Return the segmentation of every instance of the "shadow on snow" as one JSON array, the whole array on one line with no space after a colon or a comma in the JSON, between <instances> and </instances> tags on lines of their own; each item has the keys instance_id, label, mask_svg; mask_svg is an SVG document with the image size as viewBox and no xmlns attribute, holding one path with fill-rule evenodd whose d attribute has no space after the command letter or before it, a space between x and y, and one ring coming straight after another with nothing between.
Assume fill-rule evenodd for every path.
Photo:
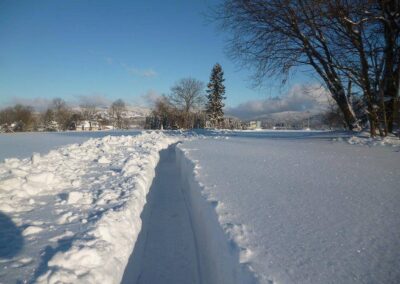
<instances>
[{"instance_id":1,"label":"shadow on snow","mask_svg":"<svg viewBox=\"0 0 400 284\"><path fill-rule=\"evenodd\" d=\"M24 244L24 239L22 235L22 229L17 226L12 220L12 219L2 212L0 210L0 259L8 259L13 257L17 255L22 248Z\"/></svg>"}]
</instances>

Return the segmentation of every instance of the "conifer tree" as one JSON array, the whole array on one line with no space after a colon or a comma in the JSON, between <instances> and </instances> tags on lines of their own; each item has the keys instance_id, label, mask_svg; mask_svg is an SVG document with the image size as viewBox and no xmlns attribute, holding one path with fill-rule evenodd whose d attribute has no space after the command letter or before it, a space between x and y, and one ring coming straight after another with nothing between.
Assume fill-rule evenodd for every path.
<instances>
[{"instance_id":1,"label":"conifer tree","mask_svg":"<svg viewBox=\"0 0 400 284\"><path fill-rule=\"evenodd\" d=\"M207 96L208 100L206 108L207 114L210 121L213 127L221 127L222 125L224 113L223 110L224 105L223 101L226 97L225 96L225 87L223 83L225 80L223 77L224 74L221 65L217 63L214 66L211 73L210 80L207 86Z\"/></svg>"}]
</instances>

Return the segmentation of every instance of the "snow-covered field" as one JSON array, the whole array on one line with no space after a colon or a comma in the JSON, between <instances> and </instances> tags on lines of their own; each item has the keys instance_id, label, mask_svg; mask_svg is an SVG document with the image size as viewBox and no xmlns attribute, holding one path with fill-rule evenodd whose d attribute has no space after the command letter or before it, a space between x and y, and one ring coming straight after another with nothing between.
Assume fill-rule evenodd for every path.
<instances>
[{"instance_id":1,"label":"snow-covered field","mask_svg":"<svg viewBox=\"0 0 400 284\"><path fill-rule=\"evenodd\" d=\"M400 277L400 190L399 148L351 136L347 133L287 131L205 131L191 134L148 132L135 136L108 136L100 138L68 137L26 149L22 157L30 156L32 152L41 152L28 159L8 159L0 165L0 283L120 283L210 283L397 283ZM19 138L1 151L2 158L10 158L31 136L27 133L25 138ZM64 146L45 154L49 149L70 143L81 143Z\"/></svg>"},{"instance_id":2,"label":"snow-covered field","mask_svg":"<svg viewBox=\"0 0 400 284\"><path fill-rule=\"evenodd\" d=\"M207 208L214 208L216 221L232 244L224 249L252 272L261 283L397 283L400 279L400 170L399 166L400 158L399 148L393 147L350 145L339 138L337 143L317 133L297 133L291 137L286 133L279 139L269 139L263 134L265 139L253 138L253 134L240 137L226 135L217 139L204 138L186 142L179 147L189 182L188 188L192 204L197 216ZM216 242L204 243L205 248L212 246L211 251L219 250L214 257L223 259L224 247ZM207 228L213 217L205 215L196 222ZM209 239L218 240L218 233L209 228ZM353 137L349 143L355 142Z\"/></svg>"},{"instance_id":3,"label":"snow-covered field","mask_svg":"<svg viewBox=\"0 0 400 284\"><path fill-rule=\"evenodd\" d=\"M89 132L40 132L24 133L4 134L0 134L0 162L3 162L5 158L23 158L30 157L35 152L42 154L46 153L51 150L61 146L76 143L81 143L91 138L99 138L107 136L136 135L140 133L140 131L91 131Z\"/></svg>"}]
</instances>

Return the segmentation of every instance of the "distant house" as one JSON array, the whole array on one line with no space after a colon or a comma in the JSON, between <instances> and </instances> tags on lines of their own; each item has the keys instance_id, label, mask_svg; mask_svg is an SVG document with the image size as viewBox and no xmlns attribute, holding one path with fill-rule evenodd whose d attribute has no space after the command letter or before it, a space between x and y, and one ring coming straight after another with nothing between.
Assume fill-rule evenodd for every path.
<instances>
[{"instance_id":1,"label":"distant house","mask_svg":"<svg viewBox=\"0 0 400 284\"><path fill-rule=\"evenodd\" d=\"M76 131L88 131L101 130L101 126L100 125L97 121L93 120L86 120L82 121L76 125Z\"/></svg>"},{"instance_id":2,"label":"distant house","mask_svg":"<svg viewBox=\"0 0 400 284\"><path fill-rule=\"evenodd\" d=\"M252 130L261 129L261 121L250 121L248 127L249 130Z\"/></svg>"}]
</instances>

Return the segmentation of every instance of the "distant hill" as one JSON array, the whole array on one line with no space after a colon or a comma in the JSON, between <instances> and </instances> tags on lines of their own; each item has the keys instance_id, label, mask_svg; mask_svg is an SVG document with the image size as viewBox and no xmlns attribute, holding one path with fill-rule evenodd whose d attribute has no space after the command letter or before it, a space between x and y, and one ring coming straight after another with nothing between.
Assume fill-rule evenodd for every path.
<instances>
[{"instance_id":1,"label":"distant hill","mask_svg":"<svg viewBox=\"0 0 400 284\"><path fill-rule=\"evenodd\" d=\"M130 105L126 106L126 111L123 112L123 117L126 118L143 118L147 116L152 112L149 108L137 106L128 106ZM97 107L96 110L96 114L99 115L104 118L109 118L109 107L103 106L105 107ZM82 111L81 107L76 107L72 109L75 111Z\"/></svg>"},{"instance_id":2,"label":"distant hill","mask_svg":"<svg viewBox=\"0 0 400 284\"><path fill-rule=\"evenodd\" d=\"M254 120L267 120L286 121L298 121L306 119L311 116L315 114L309 112L299 111L282 111L284 112L271 113L258 116L254 117L253 121Z\"/></svg>"},{"instance_id":3,"label":"distant hill","mask_svg":"<svg viewBox=\"0 0 400 284\"><path fill-rule=\"evenodd\" d=\"M320 111L283 111L281 112L271 113L255 116L248 119L242 120L246 122L253 121L261 121L263 127L267 128L271 128L275 126L281 126L289 128L300 128L311 127L316 129L321 128L326 128L327 126L324 118L324 114ZM228 117L236 118L231 115L226 115Z\"/></svg>"}]
</instances>

